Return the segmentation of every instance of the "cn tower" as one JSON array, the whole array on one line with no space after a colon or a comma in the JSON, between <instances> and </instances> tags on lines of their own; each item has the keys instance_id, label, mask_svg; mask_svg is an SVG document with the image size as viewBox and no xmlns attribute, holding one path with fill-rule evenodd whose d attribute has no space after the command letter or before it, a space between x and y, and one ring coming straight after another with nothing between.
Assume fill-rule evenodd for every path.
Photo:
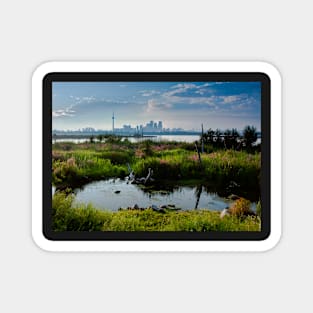
<instances>
[{"instance_id":1,"label":"cn tower","mask_svg":"<svg viewBox=\"0 0 313 313\"><path fill-rule=\"evenodd\" d=\"M114 122L115 116L114 118L114 113L113 111L112 120L112 134L114 134Z\"/></svg>"}]
</instances>

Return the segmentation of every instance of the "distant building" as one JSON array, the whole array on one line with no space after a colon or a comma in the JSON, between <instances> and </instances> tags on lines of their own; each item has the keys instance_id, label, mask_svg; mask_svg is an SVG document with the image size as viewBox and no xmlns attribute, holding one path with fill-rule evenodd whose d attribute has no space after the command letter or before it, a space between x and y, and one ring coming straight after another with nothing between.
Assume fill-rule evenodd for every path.
<instances>
[{"instance_id":1,"label":"distant building","mask_svg":"<svg viewBox=\"0 0 313 313\"><path fill-rule=\"evenodd\" d=\"M145 132L161 132L163 129L163 122L161 121L156 122L152 120L150 122L146 123L146 125L144 126L140 125L140 130L143 130Z\"/></svg>"}]
</instances>

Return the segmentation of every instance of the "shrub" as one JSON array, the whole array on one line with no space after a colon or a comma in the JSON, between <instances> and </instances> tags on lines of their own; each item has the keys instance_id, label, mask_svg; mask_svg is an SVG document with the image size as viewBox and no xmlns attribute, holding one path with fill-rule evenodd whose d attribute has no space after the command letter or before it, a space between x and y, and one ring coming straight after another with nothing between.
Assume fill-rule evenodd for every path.
<instances>
[{"instance_id":1,"label":"shrub","mask_svg":"<svg viewBox=\"0 0 313 313\"><path fill-rule=\"evenodd\" d=\"M77 176L78 167L77 166L74 158L71 158L66 161L57 161L53 162L52 175L52 181L55 185L56 184L60 183L66 180L67 181L71 182L76 180Z\"/></svg>"},{"instance_id":2,"label":"shrub","mask_svg":"<svg viewBox=\"0 0 313 313\"><path fill-rule=\"evenodd\" d=\"M239 216L249 215L250 212L251 214L250 207L250 201L246 199L242 198L241 198L237 200L236 200L230 208L229 211L230 214L236 216L241 217Z\"/></svg>"},{"instance_id":3,"label":"shrub","mask_svg":"<svg viewBox=\"0 0 313 313\"><path fill-rule=\"evenodd\" d=\"M73 203L74 197L73 195L67 195L64 193L58 192L53 196L52 205L52 226L54 231L101 231L105 224L109 224L112 218L111 214L109 212L101 211L94 209L91 205L85 206L76 207L72 207Z\"/></svg>"},{"instance_id":4,"label":"shrub","mask_svg":"<svg viewBox=\"0 0 313 313\"><path fill-rule=\"evenodd\" d=\"M142 150L147 158L147 156L152 156L154 153L152 147L152 142L149 140L145 140L144 143L144 148Z\"/></svg>"}]
</instances>

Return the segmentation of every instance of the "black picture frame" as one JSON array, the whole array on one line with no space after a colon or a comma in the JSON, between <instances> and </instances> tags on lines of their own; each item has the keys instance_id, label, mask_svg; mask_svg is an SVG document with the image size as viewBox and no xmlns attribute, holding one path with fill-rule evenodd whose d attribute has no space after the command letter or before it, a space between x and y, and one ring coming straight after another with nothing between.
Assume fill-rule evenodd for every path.
<instances>
[{"instance_id":1,"label":"black picture frame","mask_svg":"<svg viewBox=\"0 0 313 313\"><path fill-rule=\"evenodd\" d=\"M68 240L81 241L96 240L104 241L121 240L125 241L134 240L156 240L161 241L168 240L172 241L185 240L196 240L209 241L216 240L233 241L264 240L268 238L270 234L271 191L270 144L271 132L270 125L271 99L270 95L271 89L271 81L267 74L259 72L158 72L151 73L143 72L120 72L116 73L102 72L53 72L46 75L43 79L43 92L42 96L43 114L43 149L42 153L43 161L43 227L42 231L45 238L53 241ZM52 179L51 175L52 161L52 82L118 82L199 82L261 82L261 199L262 214L261 225L261 231L254 232L248 231L218 232L130 232L72 232L68 231L64 232L53 232L52 227Z\"/></svg>"}]
</instances>

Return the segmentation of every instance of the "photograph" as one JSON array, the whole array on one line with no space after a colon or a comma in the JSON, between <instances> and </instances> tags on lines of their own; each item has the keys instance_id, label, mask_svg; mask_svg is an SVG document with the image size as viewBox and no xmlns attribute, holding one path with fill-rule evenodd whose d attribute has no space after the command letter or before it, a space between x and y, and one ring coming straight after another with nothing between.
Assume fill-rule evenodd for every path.
<instances>
[{"instance_id":1,"label":"photograph","mask_svg":"<svg viewBox=\"0 0 313 313\"><path fill-rule=\"evenodd\" d=\"M258 81L53 81L51 90L52 106L51 118L52 170L51 178L52 200L52 231L57 232L91 232L95 231L112 232L260 232L262 223L261 194L261 145L262 141L261 122L262 83Z\"/></svg>"}]
</instances>

